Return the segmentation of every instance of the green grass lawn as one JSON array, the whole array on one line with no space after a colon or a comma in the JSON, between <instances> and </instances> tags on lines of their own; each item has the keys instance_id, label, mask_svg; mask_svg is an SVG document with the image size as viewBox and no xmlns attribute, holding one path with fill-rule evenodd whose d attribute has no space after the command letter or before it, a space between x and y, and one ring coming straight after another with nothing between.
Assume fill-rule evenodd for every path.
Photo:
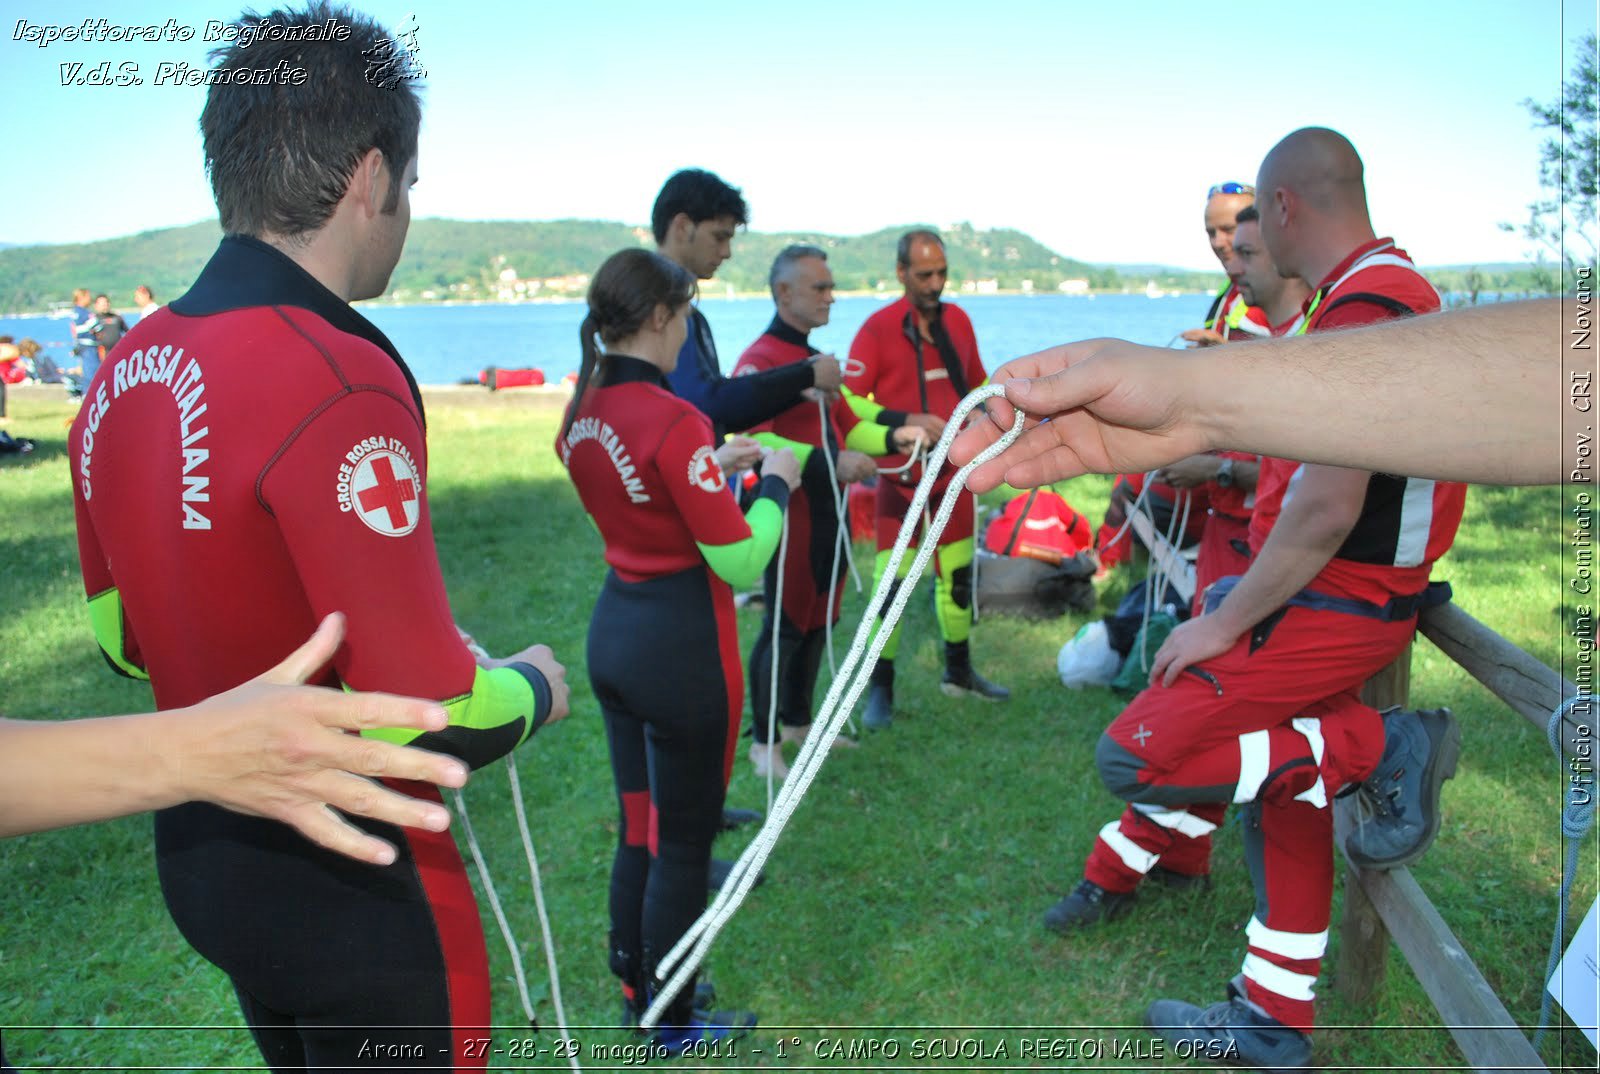
<instances>
[{"instance_id":1,"label":"green grass lawn","mask_svg":"<svg viewBox=\"0 0 1600 1074\"><path fill-rule=\"evenodd\" d=\"M1234 830L1218 833L1214 891L1204 897L1151 893L1131 917L1069 941L1042 930L1039 915L1075 883L1096 830L1119 811L1092 768L1094 742L1121 702L1105 691L1066 692L1055 679L1054 654L1086 616L1043 624L988 618L974 632L976 666L1015 692L1007 705L954 702L937 692L941 652L928 600L912 601L901 652L895 728L829 760L768 866L768 878L724 933L708 964L722 1000L759 1011L764 1025L729 1066L964 1068L1027 1066L1145 1069L1182 1063L1149 1059L1152 1039L1137 1027L1147 1001L1165 995L1211 1003L1240 965L1252 893ZM582 665L587 619L603 570L599 544L551 450L557 412L504 398L446 393L430 401L431 497L439 550L457 619L494 653L546 641L569 668L574 715L540 735L518 756L573 1024L611 1028L618 997L606 964L606 884L617 827L603 732ZM190 951L167 919L152 868L148 817L0 843L0 1026L14 1062L46 1068L185 1069L260 1063L223 976ZM1542 736L1422 640L1413 657L1413 701L1453 707L1464 725L1464 761L1445 793L1445 831L1414 872L1518 1021L1536 1020L1561 860L1557 807L1563 776ZM40 440L34 456L0 459L0 592L0 704L8 716L47 719L148 709L148 690L110 674L92 642L78 576L64 435L72 406L38 394L13 399L10 432ZM1460 539L1436 575L1452 580L1460 605L1548 664L1559 659L1563 531L1559 489L1474 489ZM1339 1069L1459 1069L1463 1060L1398 955L1375 1007L1358 1011L1341 999L1335 930L1321 988L1317 1061ZM503 767L477 773L467 793L472 816L519 939L545 1024L552 1023L537 927ZM507 955L484 905L498 1025L522 1021ZM1570 1028L1543 1051L1550 1065L1593 1066L1594 1051ZM1103 510L1110 482L1086 477L1060 489L1091 518ZM759 808L765 796L741 750L729 803ZM1573 902L1573 928L1596 893L1592 836ZM591 1058L589 1048L629 1039L609 1028L578 1032L586 1067L621 1066ZM842 1041L893 1041L899 1054L846 1059ZM850 594L838 643L841 660L866 595ZM1022 1040L1076 1042L1033 1059ZM545 1055L536 1062L497 1061L496 1068L565 1066ZM734 857L746 836L729 836L718 854ZM753 638L757 612L742 612L741 627ZM527 1035L505 1028L501 1044Z\"/></svg>"}]
</instances>

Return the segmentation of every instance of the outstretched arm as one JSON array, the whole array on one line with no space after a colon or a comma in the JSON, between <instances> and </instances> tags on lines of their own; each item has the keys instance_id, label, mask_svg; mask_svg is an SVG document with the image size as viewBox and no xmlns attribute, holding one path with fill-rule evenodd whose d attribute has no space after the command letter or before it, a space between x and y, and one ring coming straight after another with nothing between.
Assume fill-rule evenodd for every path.
<instances>
[{"instance_id":1,"label":"outstretched arm","mask_svg":"<svg viewBox=\"0 0 1600 1074\"><path fill-rule=\"evenodd\" d=\"M385 776L459 787L466 781L466 765L449 757L353 736L344 732L382 726L437 730L445 725L445 712L438 703L380 694L352 694L301 685L330 661L344 634L343 616L330 615L312 638L276 667L248 683L191 707L152 714L55 722L0 720L0 837L94 821L199 800L288 823L319 845L377 865L395 860L391 845L348 824L333 809L405 826L444 830L450 819L441 806L396 793L365 777Z\"/></svg>"},{"instance_id":2,"label":"outstretched arm","mask_svg":"<svg viewBox=\"0 0 1600 1074\"><path fill-rule=\"evenodd\" d=\"M980 492L1004 482L1028 488L1088 472L1112 473L1148 470L1206 449L1231 448L1327 464L1442 479L1507 484L1560 483L1565 477L1558 444L1559 412L1563 397L1561 350L1568 345L1558 300L1496 304L1358 329L1186 353L1103 339L1060 346L1005 364L991 379L1008 382L1007 401L1027 411L1029 430L1008 451L975 472L968 485ZM950 461L960 466L996 439L1011 420L1010 408L996 400L990 422L977 421L954 443Z\"/></svg>"}]
</instances>

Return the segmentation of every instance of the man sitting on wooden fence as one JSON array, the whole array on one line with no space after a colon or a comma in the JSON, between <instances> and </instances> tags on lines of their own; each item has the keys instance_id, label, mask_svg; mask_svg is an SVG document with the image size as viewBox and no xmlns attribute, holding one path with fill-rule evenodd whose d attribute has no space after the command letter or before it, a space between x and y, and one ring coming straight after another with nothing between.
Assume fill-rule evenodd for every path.
<instances>
[{"instance_id":1,"label":"man sitting on wooden fence","mask_svg":"<svg viewBox=\"0 0 1600 1074\"><path fill-rule=\"evenodd\" d=\"M1314 986L1326 946L1333 880L1331 797L1366 780L1370 797L1385 809L1359 837L1370 864L1396 865L1421 853L1437 822L1438 784L1454 770L1455 727L1446 714L1378 713L1358 700L1363 682L1402 654L1414 634L1417 612L1429 598L1430 565L1451 545L1464 507L1465 486L1264 458L1250 532L1251 564L1245 575L1221 580L1211 589L1204 615L1177 628L1158 652L1148 688L1108 727L1097 749L1097 765L1108 787L1131 806L1101 831L1077 889L1047 914L1046 924L1062 932L1126 913L1141 879L1163 868L1184 878L1194 840L1213 832L1229 802L1243 804L1246 857L1257 893L1242 973L1228 985L1228 999L1207 1009L1168 999L1151 1004L1145 1020L1175 1046L1184 1041L1191 1053L1274 1069L1309 1063ZM1261 236L1281 271L1321 281L1291 333L1328 330L1438 309L1438 295L1391 241L1375 238L1367 211L1361 161L1348 141L1331 130L1305 129L1287 136L1264 160L1257 189Z\"/></svg>"}]
</instances>

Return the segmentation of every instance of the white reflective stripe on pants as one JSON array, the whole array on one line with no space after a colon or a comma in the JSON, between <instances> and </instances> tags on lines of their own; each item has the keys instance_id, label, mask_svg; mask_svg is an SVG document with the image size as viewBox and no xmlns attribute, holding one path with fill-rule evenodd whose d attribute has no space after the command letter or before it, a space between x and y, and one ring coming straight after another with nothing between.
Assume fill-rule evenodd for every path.
<instances>
[{"instance_id":1,"label":"white reflective stripe on pants","mask_svg":"<svg viewBox=\"0 0 1600 1074\"><path fill-rule=\"evenodd\" d=\"M1314 1001L1315 977L1286 970L1255 954L1246 954L1242 968L1245 976L1267 990L1287 999L1308 1002Z\"/></svg>"},{"instance_id":2,"label":"white reflective stripe on pants","mask_svg":"<svg viewBox=\"0 0 1600 1074\"><path fill-rule=\"evenodd\" d=\"M1327 930L1316 933L1298 933L1284 932L1266 927L1257 917L1252 917L1246 928L1247 940L1249 945L1286 959L1299 961L1322 958L1325 953L1329 934Z\"/></svg>"},{"instance_id":3,"label":"white reflective stripe on pants","mask_svg":"<svg viewBox=\"0 0 1600 1074\"><path fill-rule=\"evenodd\" d=\"M1171 809L1140 803L1134 803L1131 808L1147 817L1159 826L1178 833L1189 838L1198 838L1209 834L1216 830L1217 825L1183 810Z\"/></svg>"},{"instance_id":4,"label":"white reflective stripe on pants","mask_svg":"<svg viewBox=\"0 0 1600 1074\"><path fill-rule=\"evenodd\" d=\"M1147 874L1157 861L1158 857L1131 841L1120 830L1120 821L1113 821L1100 830L1099 836L1118 856L1127 867L1141 874Z\"/></svg>"},{"instance_id":5,"label":"white reflective stripe on pants","mask_svg":"<svg viewBox=\"0 0 1600 1074\"><path fill-rule=\"evenodd\" d=\"M1296 800L1308 802L1318 809L1328 808L1328 799L1324 782L1320 773L1325 750L1325 742L1320 729L1320 719L1316 718L1298 717L1291 722L1292 727L1307 739L1319 771L1316 781L1310 788L1296 796Z\"/></svg>"},{"instance_id":6,"label":"white reflective stripe on pants","mask_svg":"<svg viewBox=\"0 0 1600 1074\"><path fill-rule=\"evenodd\" d=\"M1240 776L1234 799L1234 804L1255 801L1269 772L1270 756L1270 740L1268 730L1259 730L1240 735L1238 739L1240 751Z\"/></svg>"}]
</instances>

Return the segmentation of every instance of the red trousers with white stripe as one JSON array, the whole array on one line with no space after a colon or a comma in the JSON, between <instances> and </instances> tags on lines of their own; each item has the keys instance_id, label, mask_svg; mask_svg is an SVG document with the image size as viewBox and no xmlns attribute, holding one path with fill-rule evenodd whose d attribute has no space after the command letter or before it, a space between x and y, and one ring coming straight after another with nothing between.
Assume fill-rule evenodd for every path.
<instances>
[{"instance_id":1,"label":"red trousers with white stripe","mask_svg":"<svg viewBox=\"0 0 1600 1074\"><path fill-rule=\"evenodd\" d=\"M1187 671L1171 686L1143 690L1107 729L1097 749L1097 766L1111 791L1131 803L1120 820L1104 827L1086 864L1085 877L1110 892L1130 892L1157 863L1180 872L1205 872L1207 848L1198 844L1220 821L1228 803L1245 804L1246 856L1256 890L1256 911L1247 929L1246 990L1249 998L1282 1023L1309 1031L1313 1023L1313 989L1327 937L1333 877L1331 797L1343 787L1367 777L1383 754L1384 732L1378 713L1357 699L1363 681L1398 657L1414 635L1415 619L1389 623L1342 613L1289 607L1253 653L1251 634L1221 655L1200 665L1216 684Z\"/></svg>"}]
</instances>

